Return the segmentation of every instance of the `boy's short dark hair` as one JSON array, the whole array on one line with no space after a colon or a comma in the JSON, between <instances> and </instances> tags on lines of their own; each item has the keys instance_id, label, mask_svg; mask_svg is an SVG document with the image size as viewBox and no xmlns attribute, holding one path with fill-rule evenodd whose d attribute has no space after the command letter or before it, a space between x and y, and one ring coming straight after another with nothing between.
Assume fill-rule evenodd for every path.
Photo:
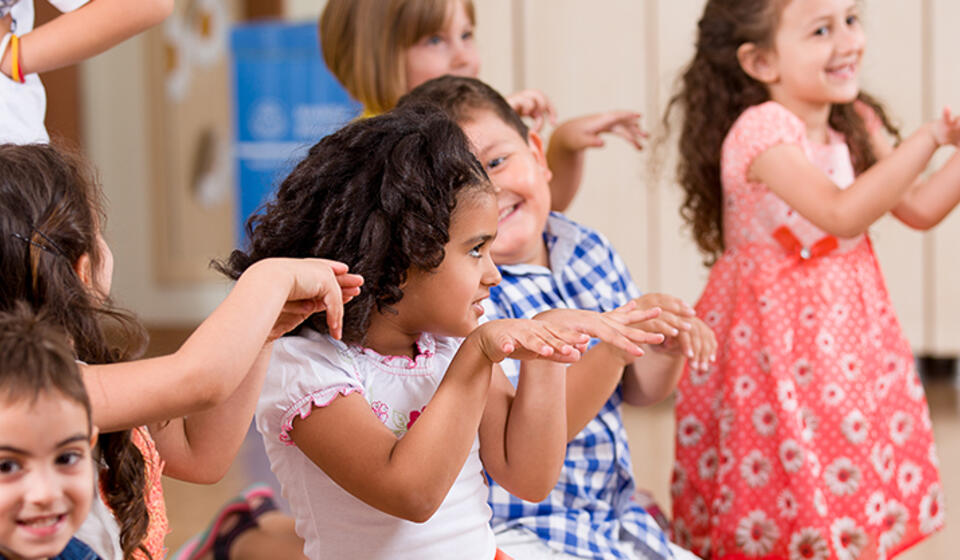
<instances>
[{"instance_id":1,"label":"boy's short dark hair","mask_svg":"<svg viewBox=\"0 0 960 560\"><path fill-rule=\"evenodd\" d=\"M54 392L84 407L88 419L88 429L92 429L91 418L91 405L66 333L41 314L34 313L26 303L20 302L10 311L0 313L0 402L12 403L24 400L34 402L43 394Z\"/></svg>"},{"instance_id":2,"label":"boy's short dark hair","mask_svg":"<svg viewBox=\"0 0 960 560\"><path fill-rule=\"evenodd\" d=\"M459 124L469 121L476 110L487 110L492 112L506 124L515 129L522 138L527 142L529 130L527 126L502 95L490 86L475 78L448 75L432 79L418 86L401 98L398 102L398 107L420 102L429 102L439 107Z\"/></svg>"}]
</instances>

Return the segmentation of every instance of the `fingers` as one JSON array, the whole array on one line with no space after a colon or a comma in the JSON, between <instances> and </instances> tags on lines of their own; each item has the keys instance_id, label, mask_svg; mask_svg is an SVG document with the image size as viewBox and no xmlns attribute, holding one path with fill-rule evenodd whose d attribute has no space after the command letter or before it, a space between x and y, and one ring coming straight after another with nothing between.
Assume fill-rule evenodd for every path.
<instances>
[{"instance_id":1,"label":"fingers","mask_svg":"<svg viewBox=\"0 0 960 560\"><path fill-rule=\"evenodd\" d=\"M324 308L326 312L326 322L329 329L330 335L339 340L342 336L343 306L344 303L341 290L337 289L329 289L322 297Z\"/></svg>"},{"instance_id":2,"label":"fingers","mask_svg":"<svg viewBox=\"0 0 960 560\"><path fill-rule=\"evenodd\" d=\"M556 124L556 111L552 103L542 91L532 90L522 90L511 95L506 99L513 109L522 117L527 117L532 119L533 123L531 127L534 131L539 132L547 119L552 124Z\"/></svg>"}]
</instances>

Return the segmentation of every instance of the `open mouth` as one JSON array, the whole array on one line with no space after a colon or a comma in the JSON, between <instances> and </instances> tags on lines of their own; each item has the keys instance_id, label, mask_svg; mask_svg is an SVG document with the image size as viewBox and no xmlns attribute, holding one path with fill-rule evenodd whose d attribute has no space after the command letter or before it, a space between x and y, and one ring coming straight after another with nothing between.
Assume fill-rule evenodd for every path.
<instances>
[{"instance_id":1,"label":"open mouth","mask_svg":"<svg viewBox=\"0 0 960 560\"><path fill-rule=\"evenodd\" d=\"M502 222L514 214L521 204L521 201L511 205L505 206L499 209L498 223Z\"/></svg>"},{"instance_id":2,"label":"open mouth","mask_svg":"<svg viewBox=\"0 0 960 560\"><path fill-rule=\"evenodd\" d=\"M838 80L848 80L854 78L857 72L857 65L853 63L832 67L827 69L827 74L831 77Z\"/></svg>"},{"instance_id":3,"label":"open mouth","mask_svg":"<svg viewBox=\"0 0 960 560\"><path fill-rule=\"evenodd\" d=\"M37 535L43 536L55 533L58 529L60 524L66 517L66 513L57 514L20 519L17 520L17 525Z\"/></svg>"}]
</instances>

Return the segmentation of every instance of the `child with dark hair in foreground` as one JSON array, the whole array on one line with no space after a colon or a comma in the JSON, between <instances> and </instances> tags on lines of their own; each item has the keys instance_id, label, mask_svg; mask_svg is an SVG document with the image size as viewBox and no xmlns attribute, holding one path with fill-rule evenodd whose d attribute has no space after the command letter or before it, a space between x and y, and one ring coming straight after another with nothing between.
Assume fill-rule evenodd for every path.
<instances>
[{"instance_id":1,"label":"child with dark hair in foreground","mask_svg":"<svg viewBox=\"0 0 960 560\"><path fill-rule=\"evenodd\" d=\"M552 489L563 461L566 433L563 363L575 362L589 337L596 336L635 356L643 352L636 344L661 338L624 325L655 316L660 311L638 312L631 306L606 314L565 310L532 320L491 321L477 328L483 301L500 279L489 252L497 231L496 194L458 126L437 109L421 105L358 121L319 142L281 185L276 198L248 226L250 250L234 252L226 268L234 276L261 259L278 256L339 258L366 279L364 290L345 310L342 341L331 338L321 313L308 320L296 334L277 342L257 412L257 427L264 436L268 456L289 500L309 558L464 558L490 560L497 556L483 471L516 494L537 502ZM509 356L521 360L519 385L515 388L496 365Z\"/></svg>"}]
</instances>

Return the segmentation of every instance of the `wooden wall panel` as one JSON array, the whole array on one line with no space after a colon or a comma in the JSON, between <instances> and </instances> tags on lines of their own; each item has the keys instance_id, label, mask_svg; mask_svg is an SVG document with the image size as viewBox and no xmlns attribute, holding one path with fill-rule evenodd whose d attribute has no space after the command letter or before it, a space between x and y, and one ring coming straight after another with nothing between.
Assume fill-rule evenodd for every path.
<instances>
[{"instance_id":1,"label":"wooden wall panel","mask_svg":"<svg viewBox=\"0 0 960 560\"><path fill-rule=\"evenodd\" d=\"M574 0L530 0L524 3L523 52L522 66L524 79L522 87L542 89L555 103L561 120L594 112L616 109L645 110L647 62L645 56L646 2L623 0L591 3ZM568 212L573 219L603 231L622 255L642 290L650 284L647 248L650 233L647 218L647 187L645 183L643 159L635 149L619 138L608 136L606 148L588 151L585 174L579 194Z\"/></svg>"}]
</instances>

